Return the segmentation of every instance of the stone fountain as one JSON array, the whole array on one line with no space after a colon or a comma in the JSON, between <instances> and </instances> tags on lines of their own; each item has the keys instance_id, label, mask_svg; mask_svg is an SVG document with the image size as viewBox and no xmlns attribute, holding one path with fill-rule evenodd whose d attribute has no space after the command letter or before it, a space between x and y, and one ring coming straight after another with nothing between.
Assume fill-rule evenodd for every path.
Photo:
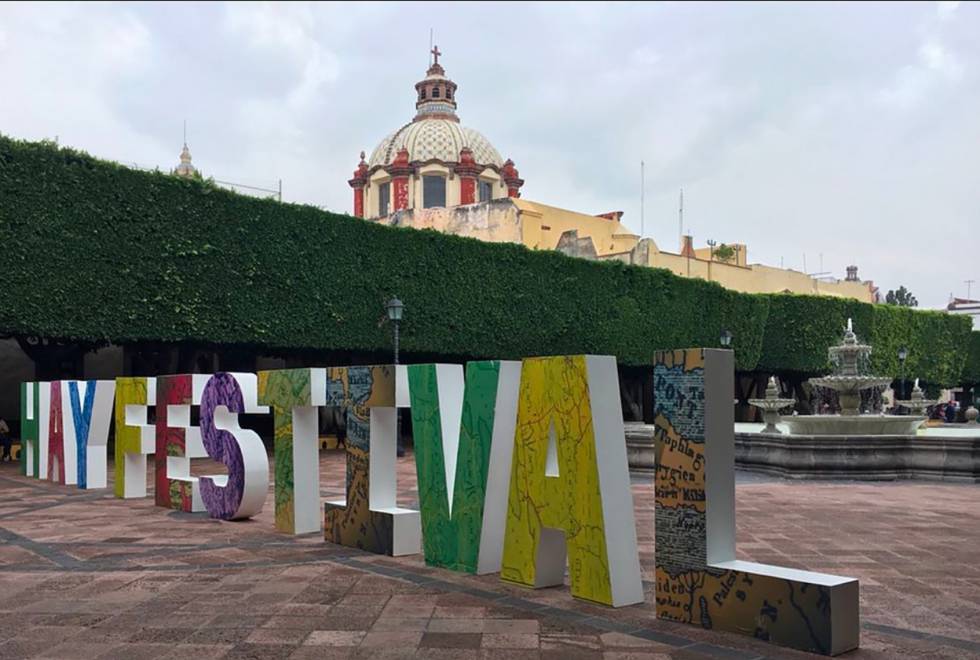
<instances>
[{"instance_id":1,"label":"stone fountain","mask_svg":"<svg viewBox=\"0 0 980 660\"><path fill-rule=\"evenodd\" d=\"M748 403L753 406L760 408L763 412L763 420L766 425L760 433L782 433L776 426L781 420L780 410L794 404L796 399L790 398L783 398L779 397L779 389L774 376L771 376L765 392L765 398L761 399L749 399Z\"/></svg>"},{"instance_id":2,"label":"stone fountain","mask_svg":"<svg viewBox=\"0 0 980 660\"><path fill-rule=\"evenodd\" d=\"M784 419L783 423L787 425L792 435L913 435L921 424L926 421L924 417L860 414L861 391L884 388L891 382L891 378L867 374L871 346L860 343L853 329L852 322L849 318L842 342L838 345L829 348L829 356L834 369L832 375L808 380L813 385L838 391L841 410L840 415L802 415Z\"/></svg>"},{"instance_id":3,"label":"stone fountain","mask_svg":"<svg viewBox=\"0 0 980 660\"><path fill-rule=\"evenodd\" d=\"M919 379L917 377L909 400L895 400L896 404L910 409L915 416L921 416L925 415L928 408L937 404L939 400L926 399L922 390L919 385Z\"/></svg>"}]
</instances>

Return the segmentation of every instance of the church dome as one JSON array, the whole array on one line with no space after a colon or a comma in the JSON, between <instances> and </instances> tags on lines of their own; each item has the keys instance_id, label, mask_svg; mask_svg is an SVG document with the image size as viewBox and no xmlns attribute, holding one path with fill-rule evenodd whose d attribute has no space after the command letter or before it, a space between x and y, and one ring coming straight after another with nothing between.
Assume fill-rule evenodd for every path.
<instances>
[{"instance_id":1,"label":"church dome","mask_svg":"<svg viewBox=\"0 0 980 660\"><path fill-rule=\"evenodd\" d=\"M363 151L352 178L347 181L354 193L354 216L380 218L406 209L446 207L486 202L507 197L518 197L524 183L512 161L503 159L497 149L479 132L462 125L457 114L456 83L448 78L439 60L438 46L431 50L432 60L424 78L416 83L416 112L412 120L388 135L376 146L367 160Z\"/></svg>"},{"instance_id":2,"label":"church dome","mask_svg":"<svg viewBox=\"0 0 980 660\"><path fill-rule=\"evenodd\" d=\"M505 163L499 153L487 139L476 130L461 125L456 121L439 118L417 119L384 138L374 150L368 162L370 168L390 165L397 154L403 148L408 151L408 161L413 162L425 162L433 160L454 163L459 162L461 149L468 148L472 151L474 161L482 165L490 165L500 168Z\"/></svg>"}]
</instances>

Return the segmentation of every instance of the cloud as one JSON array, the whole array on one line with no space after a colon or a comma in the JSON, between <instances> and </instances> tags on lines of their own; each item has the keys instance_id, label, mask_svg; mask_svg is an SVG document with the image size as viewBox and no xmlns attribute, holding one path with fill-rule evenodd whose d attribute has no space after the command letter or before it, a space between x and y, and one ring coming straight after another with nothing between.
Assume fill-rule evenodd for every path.
<instances>
[{"instance_id":1,"label":"cloud","mask_svg":"<svg viewBox=\"0 0 980 660\"><path fill-rule=\"evenodd\" d=\"M460 117L518 163L529 199L588 212L624 210L626 225L639 231L639 161L646 161L645 230L666 249L676 249L678 188L684 187L686 214L697 240L748 241L751 260L801 268L804 250L811 271L820 263L840 276L851 262L887 289L906 284L924 305L940 306L964 279L980 279L970 245L979 222L980 78L980 6L972 3L820 4L575 3L564 9L548 3L320 3L54 4L0 3L0 126L6 134L33 139L52 136L103 157L166 168L175 166L185 117L195 165L219 179L275 188L282 178L285 199L347 212L351 207L350 174L362 149L370 151L383 136L412 119L415 83L425 73L430 27L434 29L448 74L459 84Z\"/></svg>"}]
</instances>

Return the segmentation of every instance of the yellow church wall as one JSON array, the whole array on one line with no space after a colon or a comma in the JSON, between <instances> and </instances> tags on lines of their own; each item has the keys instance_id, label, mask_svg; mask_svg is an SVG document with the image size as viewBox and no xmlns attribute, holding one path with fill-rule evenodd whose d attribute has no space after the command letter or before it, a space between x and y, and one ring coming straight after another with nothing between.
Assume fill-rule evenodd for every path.
<instances>
[{"instance_id":1,"label":"yellow church wall","mask_svg":"<svg viewBox=\"0 0 980 660\"><path fill-rule=\"evenodd\" d=\"M512 201L521 212L524 244L535 249L555 249L562 234L566 231L577 230L579 238L590 237L600 258L610 254L629 251L636 245L639 237L631 233L618 221L576 212L517 198Z\"/></svg>"},{"instance_id":2,"label":"yellow church wall","mask_svg":"<svg viewBox=\"0 0 980 660\"><path fill-rule=\"evenodd\" d=\"M486 241L519 243L533 249L555 249L563 232L576 229L578 237L591 239L598 260L616 260L624 263L666 269L680 276L696 278L717 282L726 288L749 293L775 293L787 291L794 293L854 298L866 302L875 302L869 283L845 281L828 282L816 280L801 272L756 264L745 264L747 248L739 243L737 263L709 261L707 248L695 251L696 255L703 254L705 258L690 258L660 250L652 239L640 239L618 221L576 212L518 198L503 198L490 202L443 208L413 208L376 220L386 224L436 230ZM421 198L420 179L413 188ZM368 209L378 209L376 200Z\"/></svg>"}]
</instances>

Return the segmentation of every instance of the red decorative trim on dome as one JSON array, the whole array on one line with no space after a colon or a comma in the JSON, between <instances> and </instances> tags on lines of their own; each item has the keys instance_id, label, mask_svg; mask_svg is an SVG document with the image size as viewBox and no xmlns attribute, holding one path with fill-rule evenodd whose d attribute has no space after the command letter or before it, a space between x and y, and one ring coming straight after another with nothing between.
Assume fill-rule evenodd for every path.
<instances>
[{"instance_id":1,"label":"red decorative trim on dome","mask_svg":"<svg viewBox=\"0 0 980 660\"><path fill-rule=\"evenodd\" d=\"M348 181L349 185L354 188L363 188L369 178L369 172L367 163L365 160L365 151L360 151L360 161L357 168L353 173L353 178Z\"/></svg>"},{"instance_id":2,"label":"red decorative trim on dome","mask_svg":"<svg viewBox=\"0 0 980 660\"><path fill-rule=\"evenodd\" d=\"M390 165L385 169L391 176L405 176L413 173L414 169L409 162L409 153L406 147L402 147L396 154Z\"/></svg>"},{"instance_id":3,"label":"red decorative trim on dome","mask_svg":"<svg viewBox=\"0 0 980 660\"><path fill-rule=\"evenodd\" d=\"M511 159L507 159L501 169L501 175L508 188L508 197L520 197L519 188L524 185L524 180L519 177L519 173Z\"/></svg>"},{"instance_id":4,"label":"red decorative trim on dome","mask_svg":"<svg viewBox=\"0 0 980 660\"><path fill-rule=\"evenodd\" d=\"M455 167L455 171L461 176L470 176L474 177L479 175L485 168L477 163L474 158L472 150L465 146L460 152L458 164Z\"/></svg>"}]
</instances>

